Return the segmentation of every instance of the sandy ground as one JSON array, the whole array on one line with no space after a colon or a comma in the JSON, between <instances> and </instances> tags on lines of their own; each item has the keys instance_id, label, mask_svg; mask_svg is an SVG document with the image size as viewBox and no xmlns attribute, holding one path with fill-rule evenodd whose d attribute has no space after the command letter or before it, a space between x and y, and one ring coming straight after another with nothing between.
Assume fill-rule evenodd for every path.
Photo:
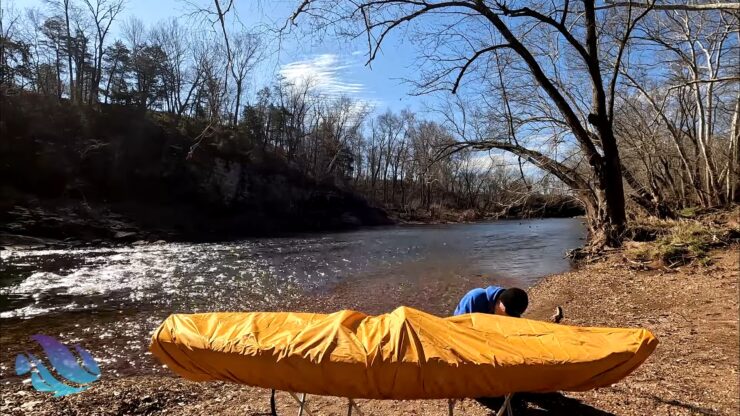
<instances>
[{"instance_id":1,"label":"sandy ground","mask_svg":"<svg viewBox=\"0 0 740 416\"><path fill-rule=\"evenodd\" d=\"M548 319L556 304L565 307L564 324L598 326L647 327L661 340L656 352L636 372L614 386L590 392L540 395L517 395L514 404L515 415L736 415L740 413L739 380L738 286L740 261L738 246L712 253L713 263L708 266L693 265L670 271L637 271L618 253L595 264L582 266L579 270L547 278L530 290L531 306L526 316L533 319ZM152 375L101 380L84 393L62 398L54 398L35 392L26 384L5 384L0 387L0 415L117 415L140 414L197 415L269 415L269 394L266 390L222 383L192 383L177 378ZM447 402L441 400L419 401L379 401L357 400L364 415L447 415ZM311 409L315 415L346 415L346 399L309 396ZM494 414L495 404L466 400L455 405L456 413L473 416ZM278 414L296 414L296 407L286 393L278 394Z\"/></svg>"}]
</instances>

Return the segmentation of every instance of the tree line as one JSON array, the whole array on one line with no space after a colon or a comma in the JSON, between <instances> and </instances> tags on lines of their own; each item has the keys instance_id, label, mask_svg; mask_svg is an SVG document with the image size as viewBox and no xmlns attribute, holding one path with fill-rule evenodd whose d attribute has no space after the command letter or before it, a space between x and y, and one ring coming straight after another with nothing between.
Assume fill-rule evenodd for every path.
<instances>
[{"instance_id":1,"label":"tree line","mask_svg":"<svg viewBox=\"0 0 740 416\"><path fill-rule=\"evenodd\" d=\"M426 120L409 111L376 113L368 103L345 96L326 95L311 79L291 83L278 75L273 83L250 95L247 91L255 68L260 63L266 49L261 35L243 30L228 33L228 48L219 33L189 28L178 19L172 18L148 27L139 19L132 17L119 20L126 4L121 0L60 0L47 2L47 8L4 9L2 23L0 78L3 94L31 92L83 106L122 105L163 113L181 121L203 120L207 127L196 139L193 151L217 130L231 129L230 140L279 155L292 165L319 180L329 180L352 188L385 207L403 212L439 210L471 210L479 214L502 212L534 195L565 195L569 192L552 179L525 174L509 162L468 151L438 159L439 147L454 142L454 137L443 123ZM119 39L108 36L114 24L118 25Z\"/></svg>"},{"instance_id":2,"label":"tree line","mask_svg":"<svg viewBox=\"0 0 740 416\"><path fill-rule=\"evenodd\" d=\"M717 207L740 201L740 71L740 8L733 2L702 2L490 1L297 1L295 14L283 30L307 30L313 34L339 33L368 40L368 62L405 25L413 36L404 40L418 51L420 71L414 82L418 93L440 96L437 119L431 121L409 111L376 113L364 102L345 97L327 95L309 81L293 84L279 77L255 94L246 93L255 68L266 52L264 35L228 28L225 19L236 11L232 0L203 1L204 8L195 11L215 22L210 31L193 30L173 18L149 28L133 17L117 22L125 2L118 0L51 0L44 10L3 11L0 75L4 93L15 90L32 91L81 105L116 104L167 113L178 119L202 119L207 125L193 149L217 128L232 128L235 138L279 155L311 176L350 185L376 201L400 210L425 209L442 206L486 212L519 203L534 194L553 193L574 195L584 204L596 244L618 245L632 210L667 218L686 206ZM121 39L108 39L114 20L120 27Z\"/></svg>"},{"instance_id":3,"label":"tree line","mask_svg":"<svg viewBox=\"0 0 740 416\"><path fill-rule=\"evenodd\" d=\"M455 142L446 147L448 154L467 149L497 149L510 153L553 175L570 188L585 205L594 244L619 245L628 223L628 207L662 217L675 216L677 210L688 205L721 206L738 201L738 147L740 99L739 48L740 5L732 1L705 2L665 1L509 1L505 0L427 1L405 0L343 2L302 0L291 21L320 33L332 28L337 32L366 40L370 62L390 39L409 33L405 41L415 44L423 66L415 82L420 93L447 92L449 107L447 124L455 134Z\"/></svg>"}]
</instances>

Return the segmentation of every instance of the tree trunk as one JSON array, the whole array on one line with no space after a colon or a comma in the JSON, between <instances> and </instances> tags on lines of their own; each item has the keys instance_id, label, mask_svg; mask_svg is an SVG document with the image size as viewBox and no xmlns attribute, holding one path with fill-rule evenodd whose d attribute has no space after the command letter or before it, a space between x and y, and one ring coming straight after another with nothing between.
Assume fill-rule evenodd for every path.
<instances>
[{"instance_id":1,"label":"tree trunk","mask_svg":"<svg viewBox=\"0 0 740 416\"><path fill-rule=\"evenodd\" d=\"M238 117L240 105L240 100L242 92L242 80L238 78L236 84L237 88L236 99L234 112L233 119L233 124L235 127L238 123Z\"/></svg>"},{"instance_id":2,"label":"tree trunk","mask_svg":"<svg viewBox=\"0 0 740 416\"><path fill-rule=\"evenodd\" d=\"M68 0L64 2L65 11L64 9L65 16L66 32L66 42L68 63L69 87L70 101L73 102L75 101L74 87L74 80L72 66L71 37L70 26L69 11L70 5Z\"/></svg>"},{"instance_id":3,"label":"tree trunk","mask_svg":"<svg viewBox=\"0 0 740 416\"><path fill-rule=\"evenodd\" d=\"M622 182L621 165L619 161L618 154L609 154L605 151L603 170L602 170L599 181L599 187L603 195L606 216L598 218L603 235L605 244L612 247L617 247L621 245L621 239L626 227L626 217L624 191ZM616 144L613 151L616 152Z\"/></svg>"},{"instance_id":4,"label":"tree trunk","mask_svg":"<svg viewBox=\"0 0 740 416\"><path fill-rule=\"evenodd\" d=\"M739 147L740 135L740 95L738 95L735 106L732 124L730 134L731 134L730 141L729 157L727 171L727 190L726 201L728 204L732 202L740 202L740 197L737 186L740 175L738 171L740 168L740 151Z\"/></svg>"},{"instance_id":5,"label":"tree trunk","mask_svg":"<svg viewBox=\"0 0 740 416\"><path fill-rule=\"evenodd\" d=\"M99 90L100 83L102 76L102 67L103 45L104 38L101 36L99 40L99 44L97 54L98 55L94 66L93 73L91 82L90 93L89 97L90 105L94 104L98 102Z\"/></svg>"},{"instance_id":6,"label":"tree trunk","mask_svg":"<svg viewBox=\"0 0 740 416\"><path fill-rule=\"evenodd\" d=\"M110 93L110 89L112 82L112 80L115 75L117 69L118 63L118 57L116 56L110 73L107 81L104 95L105 97L105 104L109 103L108 102L109 97Z\"/></svg>"},{"instance_id":7,"label":"tree trunk","mask_svg":"<svg viewBox=\"0 0 740 416\"><path fill-rule=\"evenodd\" d=\"M60 102L63 94L63 87L61 75L61 67L63 66L61 63L61 58L59 53L59 49L60 45L57 45L55 53L56 60L55 61L55 67L57 78L57 97Z\"/></svg>"}]
</instances>

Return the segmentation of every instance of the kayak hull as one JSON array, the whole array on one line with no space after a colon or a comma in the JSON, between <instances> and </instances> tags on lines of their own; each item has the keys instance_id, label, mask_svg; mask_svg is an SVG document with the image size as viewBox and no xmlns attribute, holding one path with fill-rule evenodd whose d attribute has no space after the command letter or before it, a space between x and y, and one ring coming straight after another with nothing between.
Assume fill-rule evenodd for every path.
<instances>
[{"instance_id":1,"label":"kayak hull","mask_svg":"<svg viewBox=\"0 0 740 416\"><path fill-rule=\"evenodd\" d=\"M442 318L402 306L388 314L373 316L347 310L325 315L319 314L279 312L177 314L169 316L154 333L150 349L157 358L182 377L196 381L220 380L273 389L313 394L372 399L430 399L498 396L518 392L582 391L610 385L624 378L645 361L658 344L656 338L645 329L584 328L485 314L471 314Z\"/></svg>"}]
</instances>

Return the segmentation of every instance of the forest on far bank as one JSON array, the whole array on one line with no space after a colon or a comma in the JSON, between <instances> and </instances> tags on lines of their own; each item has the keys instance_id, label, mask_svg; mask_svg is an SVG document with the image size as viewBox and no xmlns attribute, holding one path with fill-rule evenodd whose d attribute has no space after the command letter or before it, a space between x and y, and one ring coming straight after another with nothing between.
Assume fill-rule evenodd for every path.
<instances>
[{"instance_id":1,"label":"forest on far bank","mask_svg":"<svg viewBox=\"0 0 740 416\"><path fill-rule=\"evenodd\" d=\"M630 216L641 214L670 218L686 207L724 207L740 201L740 150L740 10L734 3L636 2L525 2L523 6L483 1L297 2L288 30L323 36L332 28L343 37L367 37L367 59L373 61L385 37L404 24L413 35L407 42L419 55L419 78L412 81L419 93L442 96L436 115L385 111L353 97L324 95L309 79L298 84L277 76L271 84L249 91L255 69L270 51L269 33L233 24L233 1L220 0L193 2L202 6L191 13L201 26L174 17L148 27L134 16L125 17L125 0L49 0L40 8L20 8L4 1L0 26L0 92L3 96L36 95L93 111L112 106L137 110L178 129L191 138L184 164L209 145L241 154L269 154L312 179L354 191L405 218L432 218L447 210L464 213L457 218L470 220L495 215L542 215L546 206L577 203L585 210L592 235L605 244L618 245ZM459 18L453 26L438 21Z\"/></svg>"}]
</instances>

